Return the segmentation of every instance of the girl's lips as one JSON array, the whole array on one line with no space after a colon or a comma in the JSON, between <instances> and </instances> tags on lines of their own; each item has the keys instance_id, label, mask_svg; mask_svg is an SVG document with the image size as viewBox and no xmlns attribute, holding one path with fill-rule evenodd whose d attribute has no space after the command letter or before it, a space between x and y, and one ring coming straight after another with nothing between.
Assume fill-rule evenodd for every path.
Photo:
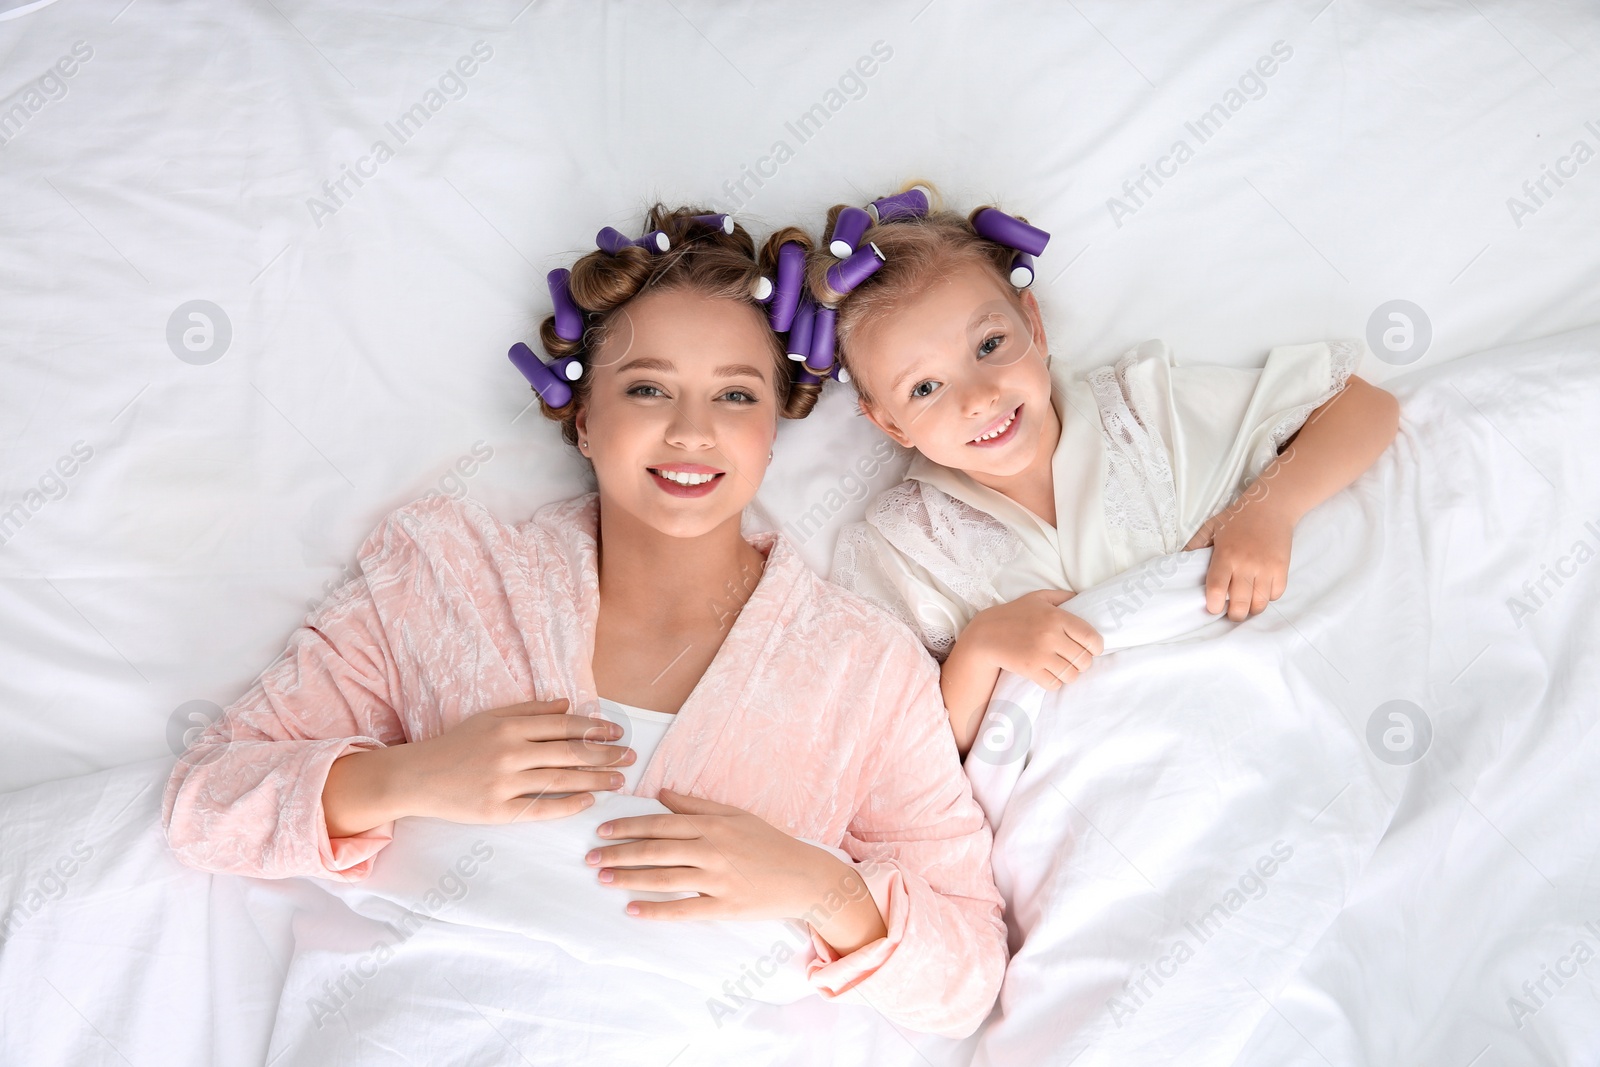
<instances>
[{"instance_id":1,"label":"girl's lips","mask_svg":"<svg viewBox=\"0 0 1600 1067\"><path fill-rule=\"evenodd\" d=\"M647 468L654 483L670 495L682 498L698 498L708 495L718 486L725 472L714 468L698 464L678 463L668 463ZM691 475L696 476L696 484L685 484L666 476L668 474Z\"/></svg>"},{"instance_id":2,"label":"girl's lips","mask_svg":"<svg viewBox=\"0 0 1600 1067\"><path fill-rule=\"evenodd\" d=\"M1019 405L1008 414L984 429L983 433L977 436L993 432L1001 427L1005 427L1003 431L996 436L985 440L974 439L968 442L969 446L980 447L992 447L1004 445L1014 438L1020 425L1020 415L1024 405Z\"/></svg>"}]
</instances>

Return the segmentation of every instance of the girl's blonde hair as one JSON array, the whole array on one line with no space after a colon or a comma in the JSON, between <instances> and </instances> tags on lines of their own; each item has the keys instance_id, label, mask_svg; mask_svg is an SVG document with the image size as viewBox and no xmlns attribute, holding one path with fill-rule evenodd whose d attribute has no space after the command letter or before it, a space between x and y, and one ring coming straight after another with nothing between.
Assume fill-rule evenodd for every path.
<instances>
[{"instance_id":1,"label":"girl's blonde hair","mask_svg":"<svg viewBox=\"0 0 1600 1067\"><path fill-rule=\"evenodd\" d=\"M787 241L797 241L809 254L812 244L807 233L791 226L769 236L758 254L752 236L736 221L730 234L695 219L712 213L708 209L692 207L667 208L657 202L647 213L644 232L663 231L671 243L667 253L629 245L616 254L597 250L580 257L571 267L568 290L583 319L583 335L574 342L558 336L554 313L544 319L539 330L542 345L553 360L576 355L585 365L585 373L571 385L572 399L560 408L553 408L540 396L542 414L561 424L563 438L571 445L577 445L576 415L589 398L592 376L590 356L602 341L619 311L648 289L660 292L686 291L745 304L760 315L765 326L767 310L753 295L759 279L775 275L778 248ZM788 360L779 334L765 330L776 373L779 415L796 420L809 414L820 393L820 384L796 381L799 364Z\"/></svg>"},{"instance_id":2,"label":"girl's blonde hair","mask_svg":"<svg viewBox=\"0 0 1600 1067\"><path fill-rule=\"evenodd\" d=\"M971 225L971 218L991 204L978 207L965 217L944 208L938 190L928 181L913 180L903 184L896 194L919 186L929 192L930 210L925 216L902 216L871 226L857 244L874 243L884 256L884 265L849 293L839 293L829 286L825 272L838 261L825 247L814 247L807 259L806 279L810 293L818 303L837 306L836 354L860 394L867 395L859 371L859 353L853 350L852 340L862 325L964 266L971 265L990 273L1021 312L1020 292L1010 283L1010 267L1015 251L979 235ZM838 216L848 205L834 205L828 212L824 236L831 234Z\"/></svg>"}]
</instances>

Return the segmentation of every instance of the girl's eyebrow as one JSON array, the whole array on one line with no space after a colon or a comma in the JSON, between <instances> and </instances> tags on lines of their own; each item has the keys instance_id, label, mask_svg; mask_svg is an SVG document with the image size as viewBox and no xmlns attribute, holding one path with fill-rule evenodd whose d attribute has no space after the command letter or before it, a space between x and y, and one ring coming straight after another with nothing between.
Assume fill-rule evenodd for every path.
<instances>
[{"instance_id":1,"label":"girl's eyebrow","mask_svg":"<svg viewBox=\"0 0 1600 1067\"><path fill-rule=\"evenodd\" d=\"M891 392L897 391L904 382L919 372L922 366L921 362L917 362L910 365L904 370L890 383L889 390Z\"/></svg>"}]
</instances>

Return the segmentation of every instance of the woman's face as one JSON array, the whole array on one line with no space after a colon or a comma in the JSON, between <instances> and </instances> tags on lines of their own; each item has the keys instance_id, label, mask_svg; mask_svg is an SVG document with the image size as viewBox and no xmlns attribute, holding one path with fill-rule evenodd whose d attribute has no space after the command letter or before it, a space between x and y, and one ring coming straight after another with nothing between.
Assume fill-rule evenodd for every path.
<instances>
[{"instance_id":1,"label":"woman's face","mask_svg":"<svg viewBox=\"0 0 1600 1067\"><path fill-rule=\"evenodd\" d=\"M590 356L590 396L574 422L596 473L603 508L620 508L643 524L671 537L697 537L740 515L761 484L776 435L778 406L771 332L760 312L740 303L681 290L646 292L620 309Z\"/></svg>"},{"instance_id":2,"label":"woman's face","mask_svg":"<svg viewBox=\"0 0 1600 1067\"><path fill-rule=\"evenodd\" d=\"M857 326L851 342L851 369L862 388L862 408L890 437L946 467L1003 478L1018 474L1032 466L1055 429L1045 335L1035 298L1024 291L1021 310L991 273L967 264L886 314Z\"/></svg>"}]
</instances>

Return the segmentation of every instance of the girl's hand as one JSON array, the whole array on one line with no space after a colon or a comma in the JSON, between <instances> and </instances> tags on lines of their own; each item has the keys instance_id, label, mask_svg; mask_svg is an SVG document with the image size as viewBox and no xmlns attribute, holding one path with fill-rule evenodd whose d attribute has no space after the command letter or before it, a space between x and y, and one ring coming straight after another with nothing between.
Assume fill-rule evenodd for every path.
<instances>
[{"instance_id":1,"label":"girl's hand","mask_svg":"<svg viewBox=\"0 0 1600 1067\"><path fill-rule=\"evenodd\" d=\"M663 789L657 798L675 814L626 817L603 824L596 829L601 837L628 841L591 850L585 858L603 884L619 888L657 892L693 892L700 896L670 901L632 901L627 906L627 914L662 920L713 919L805 919L841 956L886 935L882 917L855 869L827 852L797 840L743 809ZM832 892L846 903L830 912L823 900Z\"/></svg>"},{"instance_id":2,"label":"girl's hand","mask_svg":"<svg viewBox=\"0 0 1600 1067\"><path fill-rule=\"evenodd\" d=\"M1209 613L1220 614L1226 603L1228 618L1237 622L1263 612L1269 602L1279 598L1285 591L1294 523L1291 518L1268 504L1269 496L1256 499L1244 499L1212 517L1185 546L1185 551L1212 545L1213 551L1206 578L1206 606Z\"/></svg>"},{"instance_id":3,"label":"girl's hand","mask_svg":"<svg viewBox=\"0 0 1600 1067\"><path fill-rule=\"evenodd\" d=\"M406 794L401 799L404 814L429 816L462 823L502 823L547 820L574 814L594 803L591 791L621 788L624 776L611 768L630 765L636 757L631 749L603 742L619 740L622 727L606 721L566 713L570 701L564 698L547 702L536 701L492 709L466 718L436 737L391 748L397 761L390 779Z\"/></svg>"},{"instance_id":4,"label":"girl's hand","mask_svg":"<svg viewBox=\"0 0 1600 1067\"><path fill-rule=\"evenodd\" d=\"M1044 589L1031 592L1010 602L980 611L961 635L961 641L974 640L993 664L1028 678L1047 690L1055 690L1076 678L1104 649L1102 638L1090 624L1058 607L1076 594L1069 591Z\"/></svg>"}]
</instances>

